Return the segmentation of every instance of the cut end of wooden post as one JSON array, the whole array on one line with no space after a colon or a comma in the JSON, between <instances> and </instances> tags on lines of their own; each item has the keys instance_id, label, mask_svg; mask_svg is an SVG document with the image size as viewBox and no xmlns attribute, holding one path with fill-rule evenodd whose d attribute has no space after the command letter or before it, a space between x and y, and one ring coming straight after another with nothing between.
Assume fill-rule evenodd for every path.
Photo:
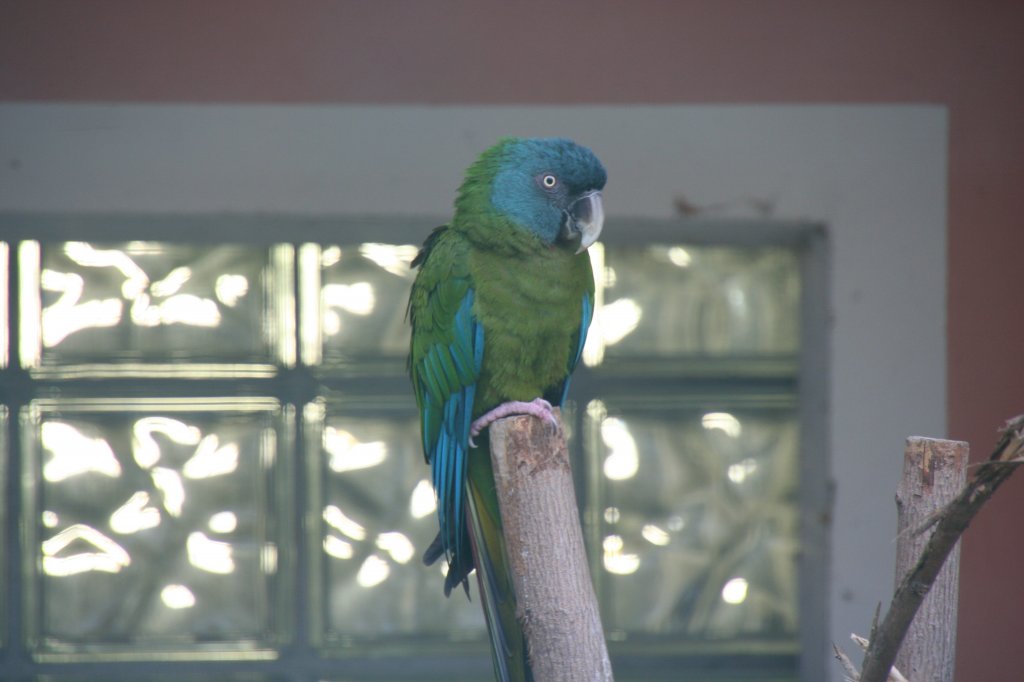
<instances>
[{"instance_id":1,"label":"cut end of wooden post","mask_svg":"<svg viewBox=\"0 0 1024 682\"><path fill-rule=\"evenodd\" d=\"M946 479L947 487L945 491L944 499L933 505L931 511L935 511L943 504L953 497L966 480L966 467L969 457L969 444L963 441L959 441L914 436L907 438L904 453L904 479L910 478L909 486L915 494L929 494L936 484L937 477ZM900 485L901 489L908 485L906 480Z\"/></svg>"},{"instance_id":2,"label":"cut end of wooden post","mask_svg":"<svg viewBox=\"0 0 1024 682\"><path fill-rule=\"evenodd\" d=\"M937 516L964 486L970 447L967 442L911 436L906 442L903 475L897 488L898 526L896 577L898 587L902 578L918 561L928 540L929 532L921 533L919 529L929 531ZM895 664L912 679L934 680L938 682L952 682L958 603L959 547L951 552L907 632Z\"/></svg>"}]
</instances>

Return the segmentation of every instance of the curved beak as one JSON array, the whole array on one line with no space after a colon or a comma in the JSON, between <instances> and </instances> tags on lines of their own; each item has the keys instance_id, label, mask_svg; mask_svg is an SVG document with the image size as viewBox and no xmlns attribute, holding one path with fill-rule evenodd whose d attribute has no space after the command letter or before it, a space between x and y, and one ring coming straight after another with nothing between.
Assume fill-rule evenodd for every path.
<instances>
[{"instance_id":1,"label":"curved beak","mask_svg":"<svg viewBox=\"0 0 1024 682\"><path fill-rule=\"evenodd\" d=\"M561 237L563 241L570 243L578 242L577 254L582 253L599 238L603 227L604 215L602 196L600 191L595 190L580 197L568 209L566 219L562 227Z\"/></svg>"}]
</instances>

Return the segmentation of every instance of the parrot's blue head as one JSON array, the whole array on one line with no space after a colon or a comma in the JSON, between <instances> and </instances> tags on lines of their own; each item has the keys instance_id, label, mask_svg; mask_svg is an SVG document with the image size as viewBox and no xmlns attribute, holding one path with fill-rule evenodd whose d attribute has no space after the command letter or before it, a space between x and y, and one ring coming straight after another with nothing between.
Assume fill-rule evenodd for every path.
<instances>
[{"instance_id":1,"label":"parrot's blue head","mask_svg":"<svg viewBox=\"0 0 1024 682\"><path fill-rule=\"evenodd\" d=\"M548 245L563 244L580 253L597 240L603 225L604 215L601 191L605 185L608 174L592 151L565 138L507 138L491 149L493 176L490 187L490 202L494 210L521 228L534 232Z\"/></svg>"}]
</instances>

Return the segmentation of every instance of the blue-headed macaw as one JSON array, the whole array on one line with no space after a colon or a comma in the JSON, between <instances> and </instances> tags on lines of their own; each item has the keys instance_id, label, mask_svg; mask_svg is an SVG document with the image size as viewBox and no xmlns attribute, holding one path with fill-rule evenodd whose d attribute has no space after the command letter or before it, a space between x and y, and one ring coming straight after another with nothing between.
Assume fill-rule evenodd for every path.
<instances>
[{"instance_id":1,"label":"blue-headed macaw","mask_svg":"<svg viewBox=\"0 0 1024 682\"><path fill-rule=\"evenodd\" d=\"M453 221L431 233L412 265L419 268L408 303L412 332L409 368L421 419L423 447L437 497L440 533L423 557L428 565L445 556L449 566L444 588L446 596L460 583L468 590L468 573L476 567L491 643L496 676L502 680L531 680L522 631L515 618L515 597L508 568L485 428L496 419L513 414L528 414L557 423L551 409L565 400L571 373L579 361L594 308L594 281L587 249L599 237L604 221L602 193L607 172L591 150L561 138L524 139L508 137L484 152L468 169L456 199Z\"/></svg>"}]
</instances>

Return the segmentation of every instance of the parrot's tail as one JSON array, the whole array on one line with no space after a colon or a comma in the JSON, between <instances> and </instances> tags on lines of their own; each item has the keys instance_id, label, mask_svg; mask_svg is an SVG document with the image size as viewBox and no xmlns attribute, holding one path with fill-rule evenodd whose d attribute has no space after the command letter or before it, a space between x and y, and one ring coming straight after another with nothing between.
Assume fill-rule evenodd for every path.
<instances>
[{"instance_id":1,"label":"parrot's tail","mask_svg":"<svg viewBox=\"0 0 1024 682\"><path fill-rule=\"evenodd\" d=\"M489 452L481 446L470 459L470 473L467 479L467 523L480 592L489 633L496 679L502 682L534 682L528 659L525 636L516 616L516 597L508 566Z\"/></svg>"}]
</instances>

